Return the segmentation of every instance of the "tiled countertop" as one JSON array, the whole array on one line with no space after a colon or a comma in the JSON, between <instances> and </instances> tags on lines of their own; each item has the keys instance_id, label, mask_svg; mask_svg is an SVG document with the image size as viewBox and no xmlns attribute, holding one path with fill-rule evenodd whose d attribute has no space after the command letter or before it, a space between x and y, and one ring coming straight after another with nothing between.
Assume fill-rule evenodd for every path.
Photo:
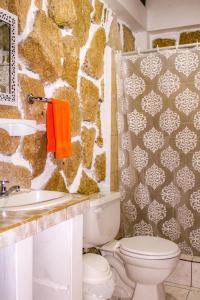
<instances>
[{"instance_id":1,"label":"tiled countertop","mask_svg":"<svg viewBox=\"0 0 200 300\"><path fill-rule=\"evenodd\" d=\"M0 211L0 248L5 247L24 239L34 235L53 226L76 216L83 213L85 209L87 209L89 202L89 197L87 196L77 194L73 194L71 200L56 206L46 209L41 210L17 211L16 212L12 211Z\"/></svg>"}]
</instances>

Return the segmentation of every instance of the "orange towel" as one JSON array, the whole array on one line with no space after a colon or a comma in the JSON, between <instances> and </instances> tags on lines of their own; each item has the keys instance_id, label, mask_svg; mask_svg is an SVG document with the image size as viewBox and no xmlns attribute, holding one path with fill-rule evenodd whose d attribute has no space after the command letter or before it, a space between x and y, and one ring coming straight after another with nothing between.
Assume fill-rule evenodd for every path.
<instances>
[{"instance_id":1,"label":"orange towel","mask_svg":"<svg viewBox=\"0 0 200 300\"><path fill-rule=\"evenodd\" d=\"M55 157L58 158L63 158L71 156L72 152L71 138L70 121L70 106L68 102L62 101L55 99L51 99L51 103L48 103L47 114L47 151L50 152L55 152Z\"/></svg>"}]
</instances>

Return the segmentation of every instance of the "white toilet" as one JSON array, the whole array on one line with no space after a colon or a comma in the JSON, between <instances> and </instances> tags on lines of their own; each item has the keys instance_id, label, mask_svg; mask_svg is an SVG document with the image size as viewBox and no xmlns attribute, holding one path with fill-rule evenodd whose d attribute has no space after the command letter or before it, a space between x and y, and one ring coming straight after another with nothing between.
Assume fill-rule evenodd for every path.
<instances>
[{"instance_id":1,"label":"white toilet","mask_svg":"<svg viewBox=\"0 0 200 300\"><path fill-rule=\"evenodd\" d=\"M122 299L145 300L165 300L165 295L163 283L166 279L173 271L179 260L180 254L180 250L176 244L168 240L159 237L141 236L126 238L116 241L114 239L118 232L120 224L120 193L116 192L110 192L108 193L95 195L93 200L90 201L90 206L84 215L84 248L87 249L91 247L95 247L99 248L103 256L109 263L118 280L114 296ZM98 268L99 268L98 254L92 256L91 266L95 267L95 258L96 256ZM91 260L88 256L87 263ZM90 298L84 297L85 300Z\"/></svg>"}]
</instances>

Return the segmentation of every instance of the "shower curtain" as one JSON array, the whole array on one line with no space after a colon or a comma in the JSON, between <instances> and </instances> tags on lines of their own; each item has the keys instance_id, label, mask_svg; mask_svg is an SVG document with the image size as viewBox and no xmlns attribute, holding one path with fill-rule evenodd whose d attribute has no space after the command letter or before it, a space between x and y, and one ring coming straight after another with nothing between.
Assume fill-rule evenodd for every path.
<instances>
[{"instance_id":1,"label":"shower curtain","mask_svg":"<svg viewBox=\"0 0 200 300\"><path fill-rule=\"evenodd\" d=\"M122 236L153 235L169 239L178 244L184 254L200 255L200 50L196 48L189 49L163 50L146 54L128 54L117 59L118 111L119 153L120 184L122 215L121 232Z\"/></svg>"}]
</instances>

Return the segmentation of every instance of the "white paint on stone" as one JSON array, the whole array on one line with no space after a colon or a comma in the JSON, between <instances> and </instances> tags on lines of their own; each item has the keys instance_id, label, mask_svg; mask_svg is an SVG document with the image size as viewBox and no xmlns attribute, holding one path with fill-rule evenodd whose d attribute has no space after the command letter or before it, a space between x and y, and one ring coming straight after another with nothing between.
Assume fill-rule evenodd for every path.
<instances>
[{"instance_id":1,"label":"white paint on stone","mask_svg":"<svg viewBox=\"0 0 200 300\"><path fill-rule=\"evenodd\" d=\"M26 24L23 32L19 35L18 36L18 43L19 43L26 39L28 36L33 30L33 28L35 20L36 14L38 10L38 9L35 4L34 1L35 0L31 0L31 4L28 12Z\"/></svg>"},{"instance_id":2,"label":"white paint on stone","mask_svg":"<svg viewBox=\"0 0 200 300\"><path fill-rule=\"evenodd\" d=\"M92 77L91 77L81 69L80 68L78 76L79 78L83 77L88 80L92 82L93 84L99 88L100 86L100 79L96 79Z\"/></svg>"},{"instance_id":3,"label":"white paint on stone","mask_svg":"<svg viewBox=\"0 0 200 300\"><path fill-rule=\"evenodd\" d=\"M65 175L63 170L59 171L59 172L62 177L64 181L65 185L67 188L68 190L68 185L66 176Z\"/></svg>"},{"instance_id":4,"label":"white paint on stone","mask_svg":"<svg viewBox=\"0 0 200 300\"><path fill-rule=\"evenodd\" d=\"M44 13L48 14L48 0L43 0L42 9L46 12Z\"/></svg>"},{"instance_id":5,"label":"white paint on stone","mask_svg":"<svg viewBox=\"0 0 200 300\"><path fill-rule=\"evenodd\" d=\"M25 116L22 103L21 96L21 88L19 85L17 93L18 97L18 108L21 114L22 119L24 119Z\"/></svg>"},{"instance_id":6,"label":"white paint on stone","mask_svg":"<svg viewBox=\"0 0 200 300\"><path fill-rule=\"evenodd\" d=\"M94 169L95 165L95 161L96 155L106 152L106 157L109 156L107 152L110 152L110 143L106 143L106 141L110 140L111 132L111 128L109 131L107 125L107 120L110 119L111 114L109 116L110 111L107 106L109 102L105 101L101 105L101 115L102 129L105 128L103 134L104 142L104 146L101 148L97 146L97 144L94 145L92 164L91 170L84 168L84 171L91 177L95 180ZM104 73L102 77L98 80L97 80L84 73L81 68L84 62L87 51L90 46L92 40L96 31L101 27L95 24L92 24L90 29L89 38L85 46L81 49L80 62L80 69L78 75L78 91L80 95L80 80L81 76L93 82L100 90L101 88L101 82L103 78L105 80L106 73L110 75L107 76L112 76L109 69L111 66L109 60L110 59L106 60L106 53L104 56ZM109 190L110 178L110 159L107 162L107 166L106 178L105 182L101 182L101 190ZM104 28L106 33L106 37L108 41L108 38L111 24L113 19L112 12L108 9L108 20ZM96 128L96 138L98 135L98 129L96 124L90 122L82 121L82 127L84 126L88 128ZM110 99L111 103L111 86L107 89L110 89L110 93L107 94ZM79 170L83 168L82 165ZM107 137L106 139L105 134ZM81 175L82 169L80 174Z\"/></svg>"},{"instance_id":7,"label":"white paint on stone","mask_svg":"<svg viewBox=\"0 0 200 300\"><path fill-rule=\"evenodd\" d=\"M102 18L102 24L98 25L92 23L89 31L89 37L85 45L80 50L80 67L78 72L77 91L80 98L80 79L83 77L89 80L93 83L101 90L101 82L103 78L105 82L105 99L101 106L101 111L102 133L104 140L104 145L101 149L97 144L94 145L93 160L91 170L85 169L81 163L73 183L68 188L71 193L76 192L79 186L82 172L84 170L90 177L95 178L95 161L96 155L106 152L106 165L107 169L106 174L106 181L100 184L100 188L103 190L108 190L110 183L110 138L111 134L110 121L111 111L110 107L111 101L111 69L110 53L111 49L107 46L105 56L104 73L102 77L98 80L86 74L82 69L87 51L90 46L95 33L98 29L102 27L105 29L107 42L109 37L110 28L113 18L113 14L106 4L103 6L107 8L107 14L106 23L103 24L103 15ZM43 173L39 176L33 179L31 187L34 189L42 189L51 177L56 168L52 161L52 154L48 154L48 155ZM19 37L19 42L24 41L32 31L36 14L38 10L33 0L32 0L24 32ZM15 164L26 167L32 171L30 163L23 158L21 154L21 149L22 143L15 154L11 156L0 155L0 161L12 162ZM59 79L50 84L45 84L44 88L46 97L51 98L56 90L61 87L69 87L68 82L61 79ZM40 80L40 75L30 70L25 60L21 57L19 57L19 61L20 67L19 74L23 74L34 79ZM81 127L94 128L96 129L96 138L98 134L98 129L95 123L82 121ZM65 28L60 29L62 36L72 35L72 29ZM43 0L42 4L42 8L48 15L48 0ZM37 131L45 131L46 127L45 124L37 124ZM22 114L22 118L24 118L24 114L22 105L22 101L19 101L19 108ZM81 136L72 137L72 142L79 141L81 142ZM61 172L66 184L67 180L63 172ZM19 91L19 100L20 98L20 89ZM93 0L93 6L95 1Z\"/></svg>"},{"instance_id":8,"label":"white paint on stone","mask_svg":"<svg viewBox=\"0 0 200 300\"><path fill-rule=\"evenodd\" d=\"M82 71L82 68L84 64L85 58L87 51L89 48L91 44L91 42L93 38L95 33L99 27L97 24L91 24L91 25L89 33L89 37L86 43L80 50L80 67L78 73L77 90L78 94L80 95L80 86L81 77L85 77L91 81L96 85L97 85L97 80L89 76L86 76L85 72Z\"/></svg>"},{"instance_id":9,"label":"white paint on stone","mask_svg":"<svg viewBox=\"0 0 200 300\"><path fill-rule=\"evenodd\" d=\"M68 36L72 36L72 29L70 28L64 27L66 28L62 29L61 30L62 37Z\"/></svg>"},{"instance_id":10,"label":"white paint on stone","mask_svg":"<svg viewBox=\"0 0 200 300\"><path fill-rule=\"evenodd\" d=\"M37 131L46 131L46 124L37 124Z\"/></svg>"},{"instance_id":11,"label":"white paint on stone","mask_svg":"<svg viewBox=\"0 0 200 300\"><path fill-rule=\"evenodd\" d=\"M78 170L75 178L72 184L69 186L68 187L70 193L74 193L77 192L78 188L80 184L81 175L82 173L83 167L82 163L81 163Z\"/></svg>"},{"instance_id":12,"label":"white paint on stone","mask_svg":"<svg viewBox=\"0 0 200 300\"><path fill-rule=\"evenodd\" d=\"M82 130L84 126L85 127L88 129L92 128L96 128L95 129L97 133L98 129L97 125L93 122L86 121L82 121Z\"/></svg>"},{"instance_id":13,"label":"white paint on stone","mask_svg":"<svg viewBox=\"0 0 200 300\"><path fill-rule=\"evenodd\" d=\"M1 162L12 163L12 156L8 156L1 154L0 155L0 160Z\"/></svg>"},{"instance_id":14,"label":"white paint on stone","mask_svg":"<svg viewBox=\"0 0 200 300\"><path fill-rule=\"evenodd\" d=\"M21 138L20 143L15 153L9 156L1 154L0 155L0 162L12 163L17 166L21 166L26 168L32 172L32 168L30 163L28 162L30 161L25 160L22 155L21 150L23 138Z\"/></svg>"},{"instance_id":15,"label":"white paint on stone","mask_svg":"<svg viewBox=\"0 0 200 300\"><path fill-rule=\"evenodd\" d=\"M18 74L22 74L34 79L39 80L40 80L40 76L39 74L34 72L29 69L28 70L28 66L24 59L20 56L18 57L18 61L20 65L21 70L20 68L18 71Z\"/></svg>"},{"instance_id":16,"label":"white paint on stone","mask_svg":"<svg viewBox=\"0 0 200 300\"><path fill-rule=\"evenodd\" d=\"M50 179L53 173L56 168L56 167L53 163L51 158L52 154L53 153L48 153L46 162L44 170L44 172L40 175L32 180L31 187L33 189L42 189L44 186Z\"/></svg>"},{"instance_id":17,"label":"white paint on stone","mask_svg":"<svg viewBox=\"0 0 200 300\"><path fill-rule=\"evenodd\" d=\"M112 85L111 80L112 76L111 72L112 60L112 51L110 47L106 46L105 53L104 58L105 56L104 73L105 74L104 81L105 86L104 89L104 97L105 97L104 101L101 105L101 109L102 129L102 134L104 142L104 150L106 154L106 178L105 182L102 182L100 186L101 190L108 191L110 188L110 184L111 162L111 99L112 101L111 89Z\"/></svg>"},{"instance_id":18,"label":"white paint on stone","mask_svg":"<svg viewBox=\"0 0 200 300\"><path fill-rule=\"evenodd\" d=\"M71 140L72 144L74 142L80 141L78 142L81 142L81 136L74 136L76 137L72 137Z\"/></svg>"},{"instance_id":19,"label":"white paint on stone","mask_svg":"<svg viewBox=\"0 0 200 300\"><path fill-rule=\"evenodd\" d=\"M12 155L12 163L15 165L22 166L26 168L32 172L32 167L29 161L24 159L21 153L21 152L20 148L18 148L15 154Z\"/></svg>"},{"instance_id":20,"label":"white paint on stone","mask_svg":"<svg viewBox=\"0 0 200 300\"><path fill-rule=\"evenodd\" d=\"M111 10L107 8L107 21L104 25L104 27L106 34L107 40L108 42L109 36L110 28L114 17L112 12Z\"/></svg>"},{"instance_id":21,"label":"white paint on stone","mask_svg":"<svg viewBox=\"0 0 200 300\"><path fill-rule=\"evenodd\" d=\"M44 86L45 94L47 98L52 98L53 95L56 90L62 87L69 87L70 85L65 81L61 79L59 79L54 82L50 84L47 84Z\"/></svg>"}]
</instances>

